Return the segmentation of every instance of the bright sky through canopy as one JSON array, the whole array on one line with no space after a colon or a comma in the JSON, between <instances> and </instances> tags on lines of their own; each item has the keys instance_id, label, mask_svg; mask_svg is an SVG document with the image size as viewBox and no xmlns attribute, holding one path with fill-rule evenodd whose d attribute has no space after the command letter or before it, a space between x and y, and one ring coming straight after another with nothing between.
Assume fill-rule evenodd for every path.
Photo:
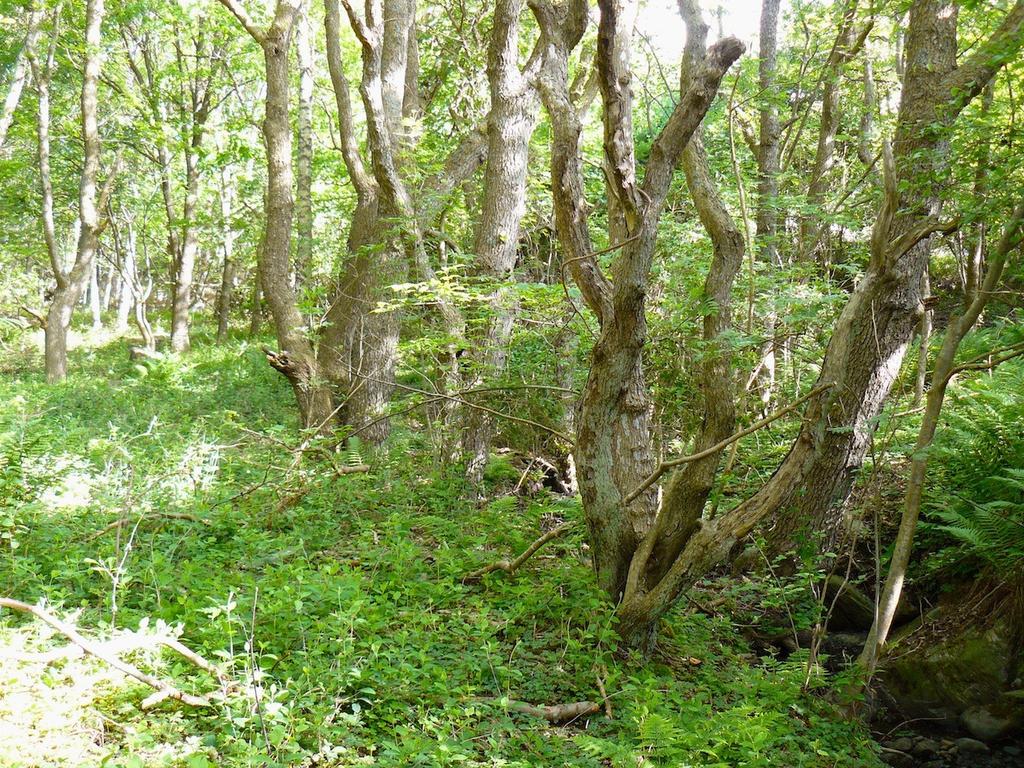
<instances>
[{"instance_id":1,"label":"bright sky through canopy","mask_svg":"<svg viewBox=\"0 0 1024 768\"><path fill-rule=\"evenodd\" d=\"M728 0L724 2L706 0L700 4L705 20L710 25L709 42L718 38L719 24L718 13L721 8L721 29L725 36L734 35L747 44L748 52L756 53L761 9L761 0ZM639 31L650 39L657 51L669 60L680 57L685 37L684 25L680 17L676 0L648 0L639 13L637 26ZM783 14L790 4L784 0L782 7Z\"/></svg>"}]
</instances>

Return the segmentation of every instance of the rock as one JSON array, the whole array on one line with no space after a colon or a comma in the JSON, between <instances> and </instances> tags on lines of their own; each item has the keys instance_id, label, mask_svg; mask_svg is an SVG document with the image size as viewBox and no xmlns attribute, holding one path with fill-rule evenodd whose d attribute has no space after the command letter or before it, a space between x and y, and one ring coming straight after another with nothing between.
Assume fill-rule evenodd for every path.
<instances>
[{"instance_id":1,"label":"rock","mask_svg":"<svg viewBox=\"0 0 1024 768\"><path fill-rule=\"evenodd\" d=\"M161 360L164 356L160 353L142 346L133 345L129 347L129 359L133 361L142 360Z\"/></svg>"},{"instance_id":2,"label":"rock","mask_svg":"<svg viewBox=\"0 0 1024 768\"><path fill-rule=\"evenodd\" d=\"M1017 724L1017 719L1011 715L993 712L989 708L982 706L976 706L966 709L961 716L961 721L964 727L975 737L983 741L993 741L1009 734Z\"/></svg>"},{"instance_id":3,"label":"rock","mask_svg":"<svg viewBox=\"0 0 1024 768\"><path fill-rule=\"evenodd\" d=\"M882 761L893 768L912 768L915 762L913 757L907 754L900 752L886 752L881 757Z\"/></svg>"},{"instance_id":4,"label":"rock","mask_svg":"<svg viewBox=\"0 0 1024 768\"><path fill-rule=\"evenodd\" d=\"M938 755L940 748L939 743L929 738L921 738L913 746L913 753L919 756L926 757L930 757Z\"/></svg>"},{"instance_id":5,"label":"rock","mask_svg":"<svg viewBox=\"0 0 1024 768\"><path fill-rule=\"evenodd\" d=\"M1007 746L1003 747L1002 751L1006 754L1012 757L1016 757L1021 755L1024 751L1019 747L1012 745Z\"/></svg>"},{"instance_id":6,"label":"rock","mask_svg":"<svg viewBox=\"0 0 1024 768\"><path fill-rule=\"evenodd\" d=\"M907 737L902 737L890 741L884 742L884 747L902 752L908 753L913 749L914 743L912 739Z\"/></svg>"},{"instance_id":7,"label":"rock","mask_svg":"<svg viewBox=\"0 0 1024 768\"><path fill-rule=\"evenodd\" d=\"M985 752L989 751L988 746L984 743L975 739L964 737L956 740L956 748L962 753L966 753Z\"/></svg>"},{"instance_id":8,"label":"rock","mask_svg":"<svg viewBox=\"0 0 1024 768\"><path fill-rule=\"evenodd\" d=\"M1010 617L1000 618L987 627L953 627L938 616L937 629L929 630L926 625L913 634L901 635L894 640L893 652L879 675L884 692L891 699L895 709L908 719L927 718L937 727L955 727L959 722L976 738L983 740L996 738L1017 724L1024 724L1024 699L1013 695L1013 681L1024 659L1020 644L1016 642L1017 631ZM920 636L928 637L928 643L917 640L902 654L898 649L902 638ZM985 710L992 718L979 711L964 717L966 710ZM974 722L975 726L968 726L967 720Z\"/></svg>"}]
</instances>

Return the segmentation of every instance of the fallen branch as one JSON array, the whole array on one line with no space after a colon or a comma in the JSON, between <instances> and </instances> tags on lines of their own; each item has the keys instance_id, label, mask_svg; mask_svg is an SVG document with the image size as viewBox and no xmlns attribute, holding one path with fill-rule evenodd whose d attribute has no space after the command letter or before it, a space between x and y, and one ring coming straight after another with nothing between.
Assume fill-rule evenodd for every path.
<instances>
[{"instance_id":1,"label":"fallen branch","mask_svg":"<svg viewBox=\"0 0 1024 768\"><path fill-rule=\"evenodd\" d=\"M74 627L41 608L14 599L0 597L0 607L31 614L59 632L80 648L84 654L92 655L125 674L155 689L155 693L143 700L141 708L145 711L168 699L173 699L194 707L203 707L212 705L208 698L186 693L169 684L142 671L109 652L105 644L92 641L80 634ZM173 648L189 661L217 677L222 683L225 679L213 665L177 641L162 637L159 642Z\"/></svg>"},{"instance_id":2,"label":"fallen branch","mask_svg":"<svg viewBox=\"0 0 1024 768\"><path fill-rule=\"evenodd\" d=\"M197 667L217 678L219 682L226 685L229 681L221 670L217 669L212 663L197 654L174 638L160 635L150 636L133 633L129 633L101 643L96 643L96 647L102 649L106 654L112 655L145 649L152 650L159 646L163 646L173 650ZM77 658L89 653L80 645L68 645L44 653L32 654L6 654L5 657L25 662L49 665L61 660Z\"/></svg>"},{"instance_id":3,"label":"fallen branch","mask_svg":"<svg viewBox=\"0 0 1024 768\"><path fill-rule=\"evenodd\" d=\"M463 579L463 584L479 582L484 575L499 570L511 575L517 570L534 554L548 542L560 536L569 530L575 525L574 521L567 521L547 532L533 542L517 557L513 561L501 560L467 574Z\"/></svg>"},{"instance_id":4,"label":"fallen branch","mask_svg":"<svg viewBox=\"0 0 1024 768\"><path fill-rule=\"evenodd\" d=\"M481 697L481 701L496 702L501 704L509 711L518 712L543 719L553 724L565 724L600 712L603 707L600 703L589 701L584 701L553 705L536 705L525 702L510 700L498 700L491 698Z\"/></svg>"},{"instance_id":5,"label":"fallen branch","mask_svg":"<svg viewBox=\"0 0 1024 768\"><path fill-rule=\"evenodd\" d=\"M580 718L595 714L601 711L601 704L590 701L585 701L554 705L540 706L518 701L508 701L508 709L544 719L554 724L562 724L574 721Z\"/></svg>"},{"instance_id":6,"label":"fallen branch","mask_svg":"<svg viewBox=\"0 0 1024 768\"><path fill-rule=\"evenodd\" d=\"M212 525L209 521L199 518L187 513L164 512L154 514L144 515L139 523L163 518L165 519L182 520L207 526ZM114 530L133 523L136 520L132 518L120 518L106 526L97 532L88 537L87 541L93 541Z\"/></svg>"}]
</instances>

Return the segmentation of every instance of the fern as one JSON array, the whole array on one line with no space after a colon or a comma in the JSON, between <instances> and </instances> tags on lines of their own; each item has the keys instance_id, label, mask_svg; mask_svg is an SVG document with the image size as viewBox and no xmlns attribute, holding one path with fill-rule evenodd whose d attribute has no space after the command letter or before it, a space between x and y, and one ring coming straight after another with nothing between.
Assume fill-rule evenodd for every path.
<instances>
[{"instance_id":1,"label":"fern","mask_svg":"<svg viewBox=\"0 0 1024 768\"><path fill-rule=\"evenodd\" d=\"M933 468L928 493L926 537L941 537L925 549L939 552L933 565L952 560L967 566L981 562L1000 575L1024 576L1024 396L1024 365L1015 361L1002 366L993 376L979 377L959 386L945 415L943 428L933 454Z\"/></svg>"}]
</instances>

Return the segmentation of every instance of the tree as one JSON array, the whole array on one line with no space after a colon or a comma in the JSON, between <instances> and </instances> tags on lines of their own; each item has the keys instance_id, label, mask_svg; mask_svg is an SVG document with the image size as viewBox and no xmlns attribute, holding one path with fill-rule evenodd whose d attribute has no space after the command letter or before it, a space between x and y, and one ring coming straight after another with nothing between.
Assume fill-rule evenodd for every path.
<instances>
[{"instance_id":1,"label":"tree","mask_svg":"<svg viewBox=\"0 0 1024 768\"><path fill-rule=\"evenodd\" d=\"M987 270L974 295L968 302L962 313L951 318L933 370L931 389L928 393L923 417L912 456L910 471L905 493L903 512L884 586L871 630L857 663L869 679L874 672L894 621L911 556L918 519L920 514L928 460L928 450L934 439L947 389L955 374L978 366L979 358L957 367L956 358L961 342L972 329L998 287L1011 253L1020 246L1020 232L1024 219L1024 204L1018 204L1011 214ZM1023 353L1018 344L1016 349L1006 350L988 355L982 366L990 370L996 365Z\"/></svg>"},{"instance_id":2,"label":"tree","mask_svg":"<svg viewBox=\"0 0 1024 768\"><path fill-rule=\"evenodd\" d=\"M115 161L102 188L97 190L101 159L101 143L98 126L98 86L103 55L102 51L101 28L104 12L104 0L88 0L86 5L85 48L81 97L81 114L83 153L79 198L79 217L80 225L75 261L69 273L63 270L55 254L52 217L52 193L47 171L43 174L42 167L48 166L49 144L49 109L41 106L39 116L39 147L41 175L44 175L44 229L47 233L47 244L57 285L46 317L45 334L45 357L47 380L51 383L62 381L67 376L67 336L74 308L92 274L101 234L107 223L102 213L109 198L120 162L120 157ZM52 66L52 56L48 55L48 67Z\"/></svg>"},{"instance_id":3,"label":"tree","mask_svg":"<svg viewBox=\"0 0 1024 768\"><path fill-rule=\"evenodd\" d=\"M637 179L631 118L630 61L622 43L630 34L623 26L634 11L625 2L602 0L598 37L597 62L603 106L605 163L611 174L611 187L621 209L625 240L618 242L610 280L603 275L591 249L578 152L579 122L568 96L567 56L583 34L588 9L583 1L557 5L536 1L531 4L542 31L545 58L540 89L553 127L552 178L557 230L575 279L602 329L591 355L591 369L579 412L576 455L579 482L598 581L614 600L627 599L620 607L620 630L626 643L647 646L653 633L651 617L631 615L642 575L636 571L648 557L635 558L646 539L648 550L656 538L648 535L657 520L656 496L650 491L626 498L654 469L651 435L651 410L641 365L646 334L645 299L655 247L659 217L677 164L714 98L723 75L745 49L737 39L726 38L708 50L699 66L695 66L672 114L653 143L642 182ZM678 511L662 507L663 527L679 527Z\"/></svg>"},{"instance_id":4,"label":"tree","mask_svg":"<svg viewBox=\"0 0 1024 768\"><path fill-rule=\"evenodd\" d=\"M323 429L329 423L334 410L330 390L318 376L314 349L306 334L290 279L291 263L290 247L293 209L292 185L291 128L289 118L289 50L298 7L292 0L277 0L272 21L266 29L259 28L236 0L221 0L258 44L263 52L267 84L263 132L267 155L267 189L265 203L265 228L258 266L260 284L269 304L277 335L279 352L267 352L268 361L290 381L298 404L301 422L304 428Z\"/></svg>"}]
</instances>

